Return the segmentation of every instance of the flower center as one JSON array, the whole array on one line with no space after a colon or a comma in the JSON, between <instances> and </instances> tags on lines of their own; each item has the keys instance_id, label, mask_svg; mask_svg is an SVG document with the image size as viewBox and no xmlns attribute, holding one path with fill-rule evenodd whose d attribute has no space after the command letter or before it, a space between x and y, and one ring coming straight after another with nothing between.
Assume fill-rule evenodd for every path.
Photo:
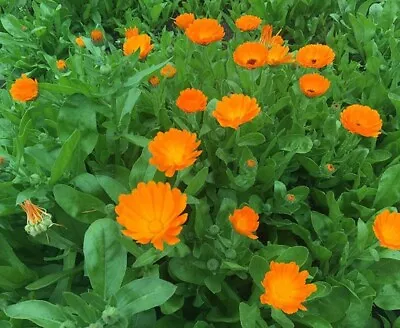
<instances>
[{"instance_id":1,"label":"flower center","mask_svg":"<svg viewBox=\"0 0 400 328\"><path fill-rule=\"evenodd\" d=\"M311 62L313 64L314 64L318 61L316 59L312 59Z\"/></svg>"},{"instance_id":2,"label":"flower center","mask_svg":"<svg viewBox=\"0 0 400 328\"><path fill-rule=\"evenodd\" d=\"M312 93L314 93L316 91L312 89L308 89L307 92Z\"/></svg>"},{"instance_id":3,"label":"flower center","mask_svg":"<svg viewBox=\"0 0 400 328\"><path fill-rule=\"evenodd\" d=\"M251 65L255 65L257 61L256 59L250 59L248 60L247 60L246 64Z\"/></svg>"}]
</instances>

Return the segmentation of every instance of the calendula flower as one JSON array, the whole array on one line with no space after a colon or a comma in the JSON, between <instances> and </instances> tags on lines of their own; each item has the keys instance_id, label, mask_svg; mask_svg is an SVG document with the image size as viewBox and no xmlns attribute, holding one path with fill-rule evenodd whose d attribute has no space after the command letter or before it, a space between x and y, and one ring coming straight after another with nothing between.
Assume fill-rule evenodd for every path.
<instances>
[{"instance_id":1,"label":"calendula flower","mask_svg":"<svg viewBox=\"0 0 400 328\"><path fill-rule=\"evenodd\" d=\"M395 212L390 212L389 210L385 210L377 215L374 222L373 226L373 230L376 237L379 241L381 246L394 250L400 250L400 214Z\"/></svg>"},{"instance_id":2,"label":"calendula flower","mask_svg":"<svg viewBox=\"0 0 400 328\"><path fill-rule=\"evenodd\" d=\"M203 45L207 45L214 42L222 40L225 34L223 27L219 24L217 20L213 19L203 18L201 19L196 19L193 23L189 25L185 32L186 36L193 42L197 44Z\"/></svg>"},{"instance_id":3,"label":"calendula flower","mask_svg":"<svg viewBox=\"0 0 400 328\"><path fill-rule=\"evenodd\" d=\"M257 42L245 42L237 47L234 52L233 55L234 62L238 65L248 69L252 69L264 66L267 62L268 56L268 51L266 47L261 44Z\"/></svg>"},{"instance_id":4,"label":"calendula flower","mask_svg":"<svg viewBox=\"0 0 400 328\"><path fill-rule=\"evenodd\" d=\"M85 47L85 43L82 37L76 37L75 42L78 46L82 48Z\"/></svg>"},{"instance_id":5,"label":"calendula flower","mask_svg":"<svg viewBox=\"0 0 400 328\"><path fill-rule=\"evenodd\" d=\"M330 47L326 45L316 44L310 44L312 45L307 45L299 49L297 55L296 60L298 64L304 67L311 68L322 68L332 63L335 57L335 53Z\"/></svg>"},{"instance_id":6,"label":"calendula flower","mask_svg":"<svg viewBox=\"0 0 400 328\"><path fill-rule=\"evenodd\" d=\"M358 105L359 104L349 106L343 110L340 116L340 120L344 128L350 132L354 134L358 134L365 137L377 137L381 132L382 125L382 121L379 114L376 110L372 109L368 106Z\"/></svg>"},{"instance_id":7,"label":"calendula flower","mask_svg":"<svg viewBox=\"0 0 400 328\"><path fill-rule=\"evenodd\" d=\"M277 65L289 63L293 63L294 59L290 53L289 55L289 47L280 45L279 44L275 44L268 50L267 63L269 65Z\"/></svg>"},{"instance_id":8,"label":"calendula flower","mask_svg":"<svg viewBox=\"0 0 400 328\"><path fill-rule=\"evenodd\" d=\"M147 145L152 156L149 161L150 164L156 166L158 170L164 172L167 177L172 177L176 171L182 170L192 165L203 151L196 150L200 144L200 141L196 141L197 136L195 133L191 133L185 130L180 130L173 128L164 133L162 132L158 132L155 138Z\"/></svg>"},{"instance_id":9,"label":"calendula flower","mask_svg":"<svg viewBox=\"0 0 400 328\"><path fill-rule=\"evenodd\" d=\"M296 200L296 198L294 194L287 194L286 199L290 202L295 202Z\"/></svg>"},{"instance_id":10,"label":"calendula flower","mask_svg":"<svg viewBox=\"0 0 400 328\"><path fill-rule=\"evenodd\" d=\"M237 28L244 32L247 31L251 31L257 29L261 23L262 19L257 16L251 15L244 15L237 19L236 18L235 24Z\"/></svg>"},{"instance_id":11,"label":"calendula flower","mask_svg":"<svg viewBox=\"0 0 400 328\"><path fill-rule=\"evenodd\" d=\"M44 209L34 204L29 200L25 200L20 206L25 212L27 216L27 223L25 227L25 231L29 234L34 237L42 232L46 231L49 227L53 225L51 218L51 214L50 214Z\"/></svg>"},{"instance_id":12,"label":"calendula flower","mask_svg":"<svg viewBox=\"0 0 400 328\"><path fill-rule=\"evenodd\" d=\"M132 37L140 35L139 34L139 29L136 27L130 27L125 29L125 38L128 39Z\"/></svg>"},{"instance_id":13,"label":"calendula flower","mask_svg":"<svg viewBox=\"0 0 400 328\"><path fill-rule=\"evenodd\" d=\"M255 98L251 98L242 94L231 94L233 95L223 97L222 100L217 102L216 108L212 115L214 116L222 127L230 127L236 129L242 124L250 121L256 117L260 112L260 108Z\"/></svg>"},{"instance_id":14,"label":"calendula flower","mask_svg":"<svg viewBox=\"0 0 400 328\"><path fill-rule=\"evenodd\" d=\"M194 14L190 13L183 13L185 14L181 14L175 18L175 23L180 29L185 30L195 21L195 17Z\"/></svg>"},{"instance_id":15,"label":"calendula flower","mask_svg":"<svg viewBox=\"0 0 400 328\"><path fill-rule=\"evenodd\" d=\"M336 170L333 164L329 163L325 166L327 170L327 171L332 173L333 172Z\"/></svg>"},{"instance_id":16,"label":"calendula flower","mask_svg":"<svg viewBox=\"0 0 400 328\"><path fill-rule=\"evenodd\" d=\"M187 113L192 113L206 110L207 102L207 98L201 90L196 89L192 88L188 88L180 92L180 94L176 101L176 104L178 108Z\"/></svg>"},{"instance_id":17,"label":"calendula flower","mask_svg":"<svg viewBox=\"0 0 400 328\"><path fill-rule=\"evenodd\" d=\"M229 216L229 220L236 232L249 238L254 239L259 238L254 234L258 228L259 224L259 216L252 208L248 206L244 206L243 208L235 210L232 215Z\"/></svg>"},{"instance_id":18,"label":"calendula flower","mask_svg":"<svg viewBox=\"0 0 400 328\"><path fill-rule=\"evenodd\" d=\"M160 81L159 77L155 76L153 76L149 78L149 83L153 86L157 86L160 82Z\"/></svg>"},{"instance_id":19,"label":"calendula flower","mask_svg":"<svg viewBox=\"0 0 400 328\"><path fill-rule=\"evenodd\" d=\"M127 39L124 43L123 47L124 55L127 56L132 54L138 50L140 50L139 58L144 59L149 53L153 48L153 46L151 43L151 38L146 34L139 34L141 35L134 36Z\"/></svg>"},{"instance_id":20,"label":"calendula flower","mask_svg":"<svg viewBox=\"0 0 400 328\"><path fill-rule=\"evenodd\" d=\"M272 261L270 264L270 271L266 273L262 282L262 285L265 289L265 293L260 296L260 300L262 304L267 304L288 314L292 314L300 310L306 311L307 310L303 304L309 296L317 290L317 286L314 284L307 284L306 280L309 274L306 270L299 272L299 267L295 262L285 263L279 263Z\"/></svg>"},{"instance_id":21,"label":"calendula flower","mask_svg":"<svg viewBox=\"0 0 400 328\"><path fill-rule=\"evenodd\" d=\"M160 70L160 74L165 77L167 78L171 78L175 75L177 71L175 67L173 65L169 64L167 64Z\"/></svg>"},{"instance_id":22,"label":"calendula flower","mask_svg":"<svg viewBox=\"0 0 400 328\"><path fill-rule=\"evenodd\" d=\"M275 45L283 45L284 41L282 37L279 35L279 31L274 37L273 34L273 28L271 25L267 25L262 28L260 43L269 48Z\"/></svg>"},{"instance_id":23,"label":"calendula flower","mask_svg":"<svg viewBox=\"0 0 400 328\"><path fill-rule=\"evenodd\" d=\"M307 97L311 97L311 98L320 96L326 93L330 86L330 81L323 76L317 73L313 73L309 74L306 74L302 76L299 80L300 89Z\"/></svg>"},{"instance_id":24,"label":"calendula flower","mask_svg":"<svg viewBox=\"0 0 400 328\"><path fill-rule=\"evenodd\" d=\"M115 208L117 216L117 221L124 227L123 234L142 244L152 243L156 249L163 250L164 242L171 246L176 244L181 240L177 237L180 233L183 225L187 219L187 214L182 214L186 207L187 203L187 196L176 188L171 188L170 183L157 183L151 181L147 183L140 182L137 186L129 195L120 195L118 204Z\"/></svg>"},{"instance_id":25,"label":"calendula flower","mask_svg":"<svg viewBox=\"0 0 400 328\"><path fill-rule=\"evenodd\" d=\"M61 71L66 69L67 65L65 61L66 60L59 59L61 60L57 60L56 65L58 69L59 70Z\"/></svg>"},{"instance_id":26,"label":"calendula flower","mask_svg":"<svg viewBox=\"0 0 400 328\"><path fill-rule=\"evenodd\" d=\"M246 165L250 168L254 168L257 164L257 161L253 159L249 159L246 161Z\"/></svg>"},{"instance_id":27,"label":"calendula flower","mask_svg":"<svg viewBox=\"0 0 400 328\"><path fill-rule=\"evenodd\" d=\"M93 42L101 42L103 39L103 33L102 31L98 29L95 29L91 31L91 38Z\"/></svg>"},{"instance_id":28,"label":"calendula flower","mask_svg":"<svg viewBox=\"0 0 400 328\"><path fill-rule=\"evenodd\" d=\"M12 85L10 91L11 96L14 100L22 102L26 102L32 100L36 98L38 94L38 84L37 80L29 78L24 74L22 74L21 78L17 79Z\"/></svg>"}]
</instances>

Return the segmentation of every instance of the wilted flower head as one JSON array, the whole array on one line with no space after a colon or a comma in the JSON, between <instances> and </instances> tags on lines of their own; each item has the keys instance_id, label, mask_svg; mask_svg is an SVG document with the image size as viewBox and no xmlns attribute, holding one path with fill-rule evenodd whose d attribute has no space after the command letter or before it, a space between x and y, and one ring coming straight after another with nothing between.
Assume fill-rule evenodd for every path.
<instances>
[{"instance_id":1,"label":"wilted flower head","mask_svg":"<svg viewBox=\"0 0 400 328\"><path fill-rule=\"evenodd\" d=\"M203 18L201 19L197 19L186 29L185 33L189 39L193 42L197 44L203 45L207 45L214 42L222 40L225 34L224 29L218 22L218 21L214 19Z\"/></svg>"},{"instance_id":2,"label":"wilted flower head","mask_svg":"<svg viewBox=\"0 0 400 328\"><path fill-rule=\"evenodd\" d=\"M26 102L35 99L38 95L38 84L37 80L29 78L24 74L22 74L21 78L17 79L12 85L10 91L11 96L14 100L22 102Z\"/></svg>"},{"instance_id":3,"label":"wilted flower head","mask_svg":"<svg viewBox=\"0 0 400 328\"><path fill-rule=\"evenodd\" d=\"M340 116L340 120L344 128L350 132L354 134L358 134L365 137L377 137L381 132L382 125L382 121L378 112L370 107L356 104L349 106L343 110Z\"/></svg>"},{"instance_id":4,"label":"wilted flower head","mask_svg":"<svg viewBox=\"0 0 400 328\"><path fill-rule=\"evenodd\" d=\"M293 57L289 52L289 48L290 47L277 44L275 44L268 50L267 63L269 65L278 65L283 64L292 63L294 62L294 58Z\"/></svg>"},{"instance_id":5,"label":"wilted flower head","mask_svg":"<svg viewBox=\"0 0 400 328\"><path fill-rule=\"evenodd\" d=\"M235 24L237 28L244 32L245 31L251 31L257 29L261 23L262 19L257 16L251 15L244 15L237 19L236 18Z\"/></svg>"},{"instance_id":6,"label":"wilted flower head","mask_svg":"<svg viewBox=\"0 0 400 328\"><path fill-rule=\"evenodd\" d=\"M312 45L307 45L299 49L296 59L299 65L309 68L322 68L332 63L335 57L335 53L330 47L326 45L316 44L310 44Z\"/></svg>"},{"instance_id":7,"label":"wilted flower head","mask_svg":"<svg viewBox=\"0 0 400 328\"><path fill-rule=\"evenodd\" d=\"M283 38L279 35L279 31L274 37L273 34L273 27L270 25L265 25L262 29L260 41L260 43L269 48L275 45L283 45L284 42Z\"/></svg>"},{"instance_id":8,"label":"wilted flower head","mask_svg":"<svg viewBox=\"0 0 400 328\"><path fill-rule=\"evenodd\" d=\"M185 14L181 14L175 18L175 23L180 29L185 30L195 21L195 17L194 14L190 13L183 13Z\"/></svg>"},{"instance_id":9,"label":"wilted flower head","mask_svg":"<svg viewBox=\"0 0 400 328\"><path fill-rule=\"evenodd\" d=\"M25 200L20 206L25 212L27 216L27 223L25 227L25 231L29 234L34 237L39 234L47 230L53 223L51 219L51 215L44 209L34 204L29 200Z\"/></svg>"}]
</instances>

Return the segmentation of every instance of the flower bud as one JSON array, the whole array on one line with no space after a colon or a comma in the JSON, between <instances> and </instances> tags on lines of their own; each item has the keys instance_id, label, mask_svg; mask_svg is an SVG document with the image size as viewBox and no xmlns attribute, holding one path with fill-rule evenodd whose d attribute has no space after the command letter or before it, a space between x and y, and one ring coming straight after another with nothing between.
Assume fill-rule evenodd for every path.
<instances>
[{"instance_id":1,"label":"flower bud","mask_svg":"<svg viewBox=\"0 0 400 328\"><path fill-rule=\"evenodd\" d=\"M237 255L237 252L233 249L229 249L227 250L226 250L225 254L226 258L231 259L235 259Z\"/></svg>"},{"instance_id":2,"label":"flower bud","mask_svg":"<svg viewBox=\"0 0 400 328\"><path fill-rule=\"evenodd\" d=\"M209 227L209 232L211 235L215 235L214 236L219 234L220 230L220 229L217 225L213 225Z\"/></svg>"},{"instance_id":3,"label":"flower bud","mask_svg":"<svg viewBox=\"0 0 400 328\"><path fill-rule=\"evenodd\" d=\"M39 175L35 173L31 175L30 176L29 181L30 179L30 184L35 185L39 184L41 181L41 179Z\"/></svg>"},{"instance_id":4,"label":"flower bud","mask_svg":"<svg viewBox=\"0 0 400 328\"><path fill-rule=\"evenodd\" d=\"M112 325L118 322L120 318L117 308L109 306L107 306L105 310L102 312L102 316L101 316L104 323L108 325Z\"/></svg>"},{"instance_id":5,"label":"flower bud","mask_svg":"<svg viewBox=\"0 0 400 328\"><path fill-rule=\"evenodd\" d=\"M216 259L213 258L207 261L207 266L208 270L213 271L219 270L218 269L220 265L219 261Z\"/></svg>"},{"instance_id":6,"label":"flower bud","mask_svg":"<svg viewBox=\"0 0 400 328\"><path fill-rule=\"evenodd\" d=\"M113 204L107 204L105 207L105 211L107 214L108 215L114 215L115 213L115 205Z\"/></svg>"},{"instance_id":7,"label":"flower bud","mask_svg":"<svg viewBox=\"0 0 400 328\"><path fill-rule=\"evenodd\" d=\"M100 68L100 73L104 75L106 75L110 73L112 69L110 65L108 64L104 64L106 65L102 65Z\"/></svg>"}]
</instances>

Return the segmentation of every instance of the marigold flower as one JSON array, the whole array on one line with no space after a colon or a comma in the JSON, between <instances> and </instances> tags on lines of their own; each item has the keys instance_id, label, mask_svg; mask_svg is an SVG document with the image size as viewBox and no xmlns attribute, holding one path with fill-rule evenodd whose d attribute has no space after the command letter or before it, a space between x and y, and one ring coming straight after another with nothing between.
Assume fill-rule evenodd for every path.
<instances>
[{"instance_id":1,"label":"marigold flower","mask_svg":"<svg viewBox=\"0 0 400 328\"><path fill-rule=\"evenodd\" d=\"M139 29L136 27L130 27L125 29L125 38L128 39L132 37L140 35L139 34Z\"/></svg>"},{"instance_id":2,"label":"marigold flower","mask_svg":"<svg viewBox=\"0 0 400 328\"><path fill-rule=\"evenodd\" d=\"M282 37L279 35L279 31L274 37L273 34L273 27L270 25L265 25L262 29L260 41L260 43L269 48L273 46L274 45L283 45L284 41Z\"/></svg>"},{"instance_id":3,"label":"marigold flower","mask_svg":"<svg viewBox=\"0 0 400 328\"><path fill-rule=\"evenodd\" d=\"M332 63L335 57L335 53L330 47L326 45L316 44L310 44L312 45L307 45L299 49L296 60L300 66L311 68L322 68Z\"/></svg>"},{"instance_id":4,"label":"marigold flower","mask_svg":"<svg viewBox=\"0 0 400 328\"><path fill-rule=\"evenodd\" d=\"M66 60L59 59L61 60L57 60L56 65L58 69L59 70L61 71L66 69L67 65L65 61Z\"/></svg>"},{"instance_id":5,"label":"marigold flower","mask_svg":"<svg viewBox=\"0 0 400 328\"><path fill-rule=\"evenodd\" d=\"M323 76L317 73L313 73L309 74L305 74L299 79L299 83L301 91L308 97L314 98L323 95L329 89L330 85L330 81Z\"/></svg>"},{"instance_id":6,"label":"marigold flower","mask_svg":"<svg viewBox=\"0 0 400 328\"><path fill-rule=\"evenodd\" d=\"M194 14L190 13L183 13L185 14L181 14L175 18L175 23L180 29L185 30L195 21L195 17Z\"/></svg>"},{"instance_id":7,"label":"marigold flower","mask_svg":"<svg viewBox=\"0 0 400 328\"><path fill-rule=\"evenodd\" d=\"M267 63L269 65L277 65L289 63L293 63L294 59L291 54L288 54L289 50L289 47L276 44L275 44L268 50Z\"/></svg>"},{"instance_id":8,"label":"marigold flower","mask_svg":"<svg viewBox=\"0 0 400 328\"><path fill-rule=\"evenodd\" d=\"M160 70L160 74L165 77L167 78L171 78L175 75L177 71L175 67L173 65L169 64L167 64Z\"/></svg>"},{"instance_id":9,"label":"marigold flower","mask_svg":"<svg viewBox=\"0 0 400 328\"><path fill-rule=\"evenodd\" d=\"M257 161L253 159L249 159L246 161L246 165L250 168L254 168L257 164Z\"/></svg>"},{"instance_id":10,"label":"marigold flower","mask_svg":"<svg viewBox=\"0 0 400 328\"><path fill-rule=\"evenodd\" d=\"M235 210L232 215L229 216L229 220L236 232L240 234L252 239L257 239L258 237L254 234L258 228L259 224L259 216L252 208L248 206L244 206L243 208Z\"/></svg>"},{"instance_id":11,"label":"marigold flower","mask_svg":"<svg viewBox=\"0 0 400 328\"><path fill-rule=\"evenodd\" d=\"M376 110L372 109L368 106L358 105L351 105L343 110L340 116L340 120L344 128L350 132L354 134L358 134L365 137L377 137L381 132L382 125L382 121L379 114Z\"/></svg>"},{"instance_id":12,"label":"marigold flower","mask_svg":"<svg viewBox=\"0 0 400 328\"><path fill-rule=\"evenodd\" d=\"M195 133L191 133L185 130L180 130L173 128L164 133L162 132L158 132L155 138L147 145L152 156L149 161L150 164L156 166L158 170L164 172L167 177L172 177L176 171L182 170L190 166L195 162L202 152L197 149L200 144L200 141L196 141L197 136Z\"/></svg>"},{"instance_id":13,"label":"marigold flower","mask_svg":"<svg viewBox=\"0 0 400 328\"><path fill-rule=\"evenodd\" d=\"M82 37L76 37L75 42L78 46L82 48L85 47L85 43Z\"/></svg>"},{"instance_id":14,"label":"marigold flower","mask_svg":"<svg viewBox=\"0 0 400 328\"><path fill-rule=\"evenodd\" d=\"M299 272L299 267L295 262L285 263L277 263L271 260L270 267L270 271L266 273L262 282L262 285L265 289L265 293L260 296L260 300L262 304L267 304L288 314L292 314L300 310L306 311L307 310L302 303L313 293L317 290L317 286L314 284L306 284L306 280L309 274L307 270Z\"/></svg>"},{"instance_id":15,"label":"marigold flower","mask_svg":"<svg viewBox=\"0 0 400 328\"><path fill-rule=\"evenodd\" d=\"M44 209L34 204L28 199L23 202L20 206L25 212L27 216L27 223L25 227L25 231L29 234L34 237L42 232L46 231L50 227L54 224L51 219L51 215Z\"/></svg>"},{"instance_id":16,"label":"marigold flower","mask_svg":"<svg viewBox=\"0 0 400 328\"><path fill-rule=\"evenodd\" d=\"M149 83L153 86L157 86L160 82L160 81L159 77L155 76L153 76L149 78Z\"/></svg>"},{"instance_id":17,"label":"marigold flower","mask_svg":"<svg viewBox=\"0 0 400 328\"><path fill-rule=\"evenodd\" d=\"M267 62L268 55L268 51L266 47L261 44L257 42L245 42L237 47L234 52L233 55L234 62L238 65L248 69L252 69L264 66Z\"/></svg>"},{"instance_id":18,"label":"marigold flower","mask_svg":"<svg viewBox=\"0 0 400 328\"><path fill-rule=\"evenodd\" d=\"M326 167L327 171L332 172L334 172L336 169L334 165L330 163L328 163L327 165L326 163Z\"/></svg>"},{"instance_id":19,"label":"marigold flower","mask_svg":"<svg viewBox=\"0 0 400 328\"><path fill-rule=\"evenodd\" d=\"M379 241L381 246L394 250L400 250L400 214L395 212L390 212L389 210L385 210L377 215L374 222L373 226L373 230L376 237Z\"/></svg>"},{"instance_id":20,"label":"marigold flower","mask_svg":"<svg viewBox=\"0 0 400 328\"><path fill-rule=\"evenodd\" d=\"M214 19L203 18L201 19L197 19L186 29L185 33L189 39L193 42L197 44L203 45L207 45L213 42L222 40L225 34L224 29L218 22L218 21Z\"/></svg>"},{"instance_id":21,"label":"marigold flower","mask_svg":"<svg viewBox=\"0 0 400 328\"><path fill-rule=\"evenodd\" d=\"M145 244L152 243L156 249L163 250L164 242L170 245L175 245L181 240L177 237L182 229L182 225L187 221L187 213L182 214L186 207L187 203L187 196L176 188L171 188L170 183L157 183L151 181L147 183L140 182L137 186L129 195L120 195L118 204L115 208L117 215L117 221L124 227L123 234L133 239L140 244Z\"/></svg>"},{"instance_id":22,"label":"marigold flower","mask_svg":"<svg viewBox=\"0 0 400 328\"><path fill-rule=\"evenodd\" d=\"M289 202L293 202L296 201L296 198L294 194L287 194L286 198Z\"/></svg>"},{"instance_id":23,"label":"marigold flower","mask_svg":"<svg viewBox=\"0 0 400 328\"><path fill-rule=\"evenodd\" d=\"M176 104L178 108L187 113L192 113L202 111L206 109L208 99L201 90L196 89L192 88L188 88L182 91L181 91L179 96L176 101Z\"/></svg>"},{"instance_id":24,"label":"marigold flower","mask_svg":"<svg viewBox=\"0 0 400 328\"><path fill-rule=\"evenodd\" d=\"M127 56L132 54L138 50L140 50L139 58L144 59L149 53L153 48L153 46L151 43L151 38L146 34L142 34L135 36L131 37L125 41L123 47L124 55Z\"/></svg>"},{"instance_id":25,"label":"marigold flower","mask_svg":"<svg viewBox=\"0 0 400 328\"><path fill-rule=\"evenodd\" d=\"M91 34L91 38L93 41L94 42L101 42L103 39L103 35L102 31L98 29L93 29L95 30L92 30Z\"/></svg>"},{"instance_id":26,"label":"marigold flower","mask_svg":"<svg viewBox=\"0 0 400 328\"><path fill-rule=\"evenodd\" d=\"M251 31L257 29L261 23L262 19L257 16L251 15L244 15L237 19L236 18L235 24L237 28L244 32L247 31Z\"/></svg>"},{"instance_id":27,"label":"marigold flower","mask_svg":"<svg viewBox=\"0 0 400 328\"><path fill-rule=\"evenodd\" d=\"M26 102L32 100L36 98L38 94L38 84L37 80L29 78L24 74L22 74L21 78L17 79L12 85L10 91L10 93L13 99L17 101Z\"/></svg>"},{"instance_id":28,"label":"marigold flower","mask_svg":"<svg viewBox=\"0 0 400 328\"><path fill-rule=\"evenodd\" d=\"M260 112L260 108L255 98L251 98L242 94L231 94L233 95L223 97L222 100L217 102L216 108L212 115L214 116L222 127L230 127L236 130L240 125L250 121L257 116Z\"/></svg>"}]
</instances>

